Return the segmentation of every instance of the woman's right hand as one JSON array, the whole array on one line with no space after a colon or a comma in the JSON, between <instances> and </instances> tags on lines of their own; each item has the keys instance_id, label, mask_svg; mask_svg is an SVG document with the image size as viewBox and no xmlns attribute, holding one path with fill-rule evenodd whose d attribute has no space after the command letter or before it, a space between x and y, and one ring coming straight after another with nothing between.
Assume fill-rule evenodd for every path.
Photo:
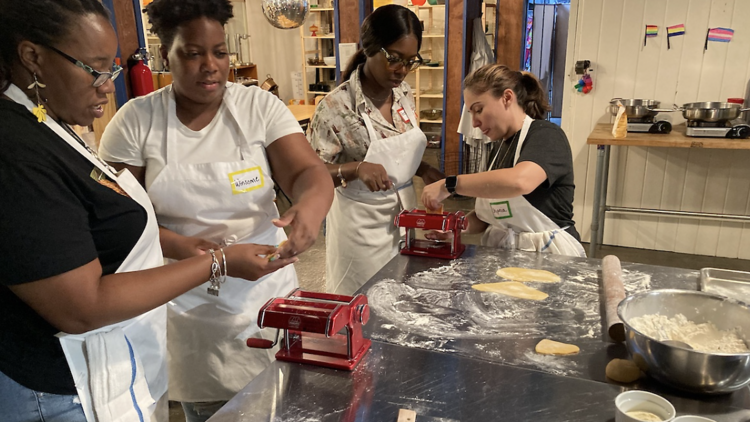
<instances>
[{"instance_id":1,"label":"woman's right hand","mask_svg":"<svg viewBox=\"0 0 750 422\"><path fill-rule=\"evenodd\" d=\"M298 261L298 257L284 258L278 258L272 261L268 259L277 252L277 247L268 245L246 244L235 244L223 249L226 254L226 263L229 276L255 281L264 276L274 272L288 265ZM221 257L217 256L219 259L221 264Z\"/></svg>"},{"instance_id":2,"label":"woman's right hand","mask_svg":"<svg viewBox=\"0 0 750 422\"><path fill-rule=\"evenodd\" d=\"M382 165L363 161L359 166L356 176L367 186L369 190L373 192L380 191L384 191L389 190L392 182L391 182L385 169Z\"/></svg>"}]
</instances>

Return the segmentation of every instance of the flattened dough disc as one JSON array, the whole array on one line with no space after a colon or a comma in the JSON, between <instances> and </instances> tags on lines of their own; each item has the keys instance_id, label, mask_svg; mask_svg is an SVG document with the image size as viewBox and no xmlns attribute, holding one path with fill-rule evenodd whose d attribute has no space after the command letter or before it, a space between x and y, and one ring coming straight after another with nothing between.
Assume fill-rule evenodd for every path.
<instances>
[{"instance_id":1,"label":"flattened dough disc","mask_svg":"<svg viewBox=\"0 0 750 422\"><path fill-rule=\"evenodd\" d=\"M496 273L500 277L514 281L523 282L529 282L533 281L551 283L562 281L559 276L551 272L544 270L520 268L516 267L500 268Z\"/></svg>"},{"instance_id":2,"label":"flattened dough disc","mask_svg":"<svg viewBox=\"0 0 750 422\"><path fill-rule=\"evenodd\" d=\"M537 353L547 355L569 355L578 353L580 350L578 346L573 345L554 341L547 339L543 339L536 345L535 350Z\"/></svg>"},{"instance_id":3,"label":"flattened dough disc","mask_svg":"<svg viewBox=\"0 0 750 422\"><path fill-rule=\"evenodd\" d=\"M541 301L547 298L548 294L527 286L519 282L510 282L486 283L472 285L472 288L484 292L497 293L519 298Z\"/></svg>"}]
</instances>

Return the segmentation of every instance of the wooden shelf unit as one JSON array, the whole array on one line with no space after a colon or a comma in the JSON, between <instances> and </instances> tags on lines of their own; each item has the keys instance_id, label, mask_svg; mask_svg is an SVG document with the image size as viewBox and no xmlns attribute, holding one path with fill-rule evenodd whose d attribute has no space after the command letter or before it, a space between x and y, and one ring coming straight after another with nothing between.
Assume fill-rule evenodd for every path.
<instances>
[{"instance_id":1,"label":"wooden shelf unit","mask_svg":"<svg viewBox=\"0 0 750 422\"><path fill-rule=\"evenodd\" d=\"M437 61L441 64L435 67L424 65L420 66L414 73L414 83L411 82L420 125L427 124L442 124L444 119L437 119L433 120L423 119L419 116L421 109L443 109L442 99L444 95L445 55L444 46L445 42L444 25L445 15L445 5L432 5L426 4L421 6L407 6L419 16L420 20L424 22L424 29L422 37L422 47L419 54L426 60ZM436 19L439 12L442 11L442 22Z\"/></svg>"},{"instance_id":2,"label":"wooden shelf unit","mask_svg":"<svg viewBox=\"0 0 750 422\"><path fill-rule=\"evenodd\" d=\"M305 104L314 104L315 98L321 95L327 95L329 91L311 89L310 85L320 82L329 86L332 91L336 84L336 65L319 64L313 65L309 64L308 59L317 58L321 60L325 57L338 57L338 48L336 40L335 15L336 11L334 0L318 0L319 4L325 2L325 6L310 8L310 15L304 25L300 26L300 39L302 55L302 78ZM314 24L318 27L317 36L312 36L309 27ZM313 71L316 77L310 78L309 71ZM328 30L327 34L322 32L325 26Z\"/></svg>"}]
</instances>

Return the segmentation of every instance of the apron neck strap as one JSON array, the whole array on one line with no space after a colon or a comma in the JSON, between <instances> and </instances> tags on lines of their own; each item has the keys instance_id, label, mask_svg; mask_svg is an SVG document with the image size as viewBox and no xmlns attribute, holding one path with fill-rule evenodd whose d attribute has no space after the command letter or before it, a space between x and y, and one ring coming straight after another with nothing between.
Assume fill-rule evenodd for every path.
<instances>
[{"instance_id":1,"label":"apron neck strap","mask_svg":"<svg viewBox=\"0 0 750 422\"><path fill-rule=\"evenodd\" d=\"M362 106L359 111L361 116L363 119L369 134L371 142L378 139L377 133L375 132L373 124L371 119ZM418 128L416 117L414 113L409 104L404 104L404 102L409 102L403 100L407 97L403 96L398 100L398 103L407 115L410 120L413 127ZM395 92L394 94L393 94L395 99Z\"/></svg>"},{"instance_id":2,"label":"apron neck strap","mask_svg":"<svg viewBox=\"0 0 750 422\"><path fill-rule=\"evenodd\" d=\"M66 129L63 125L65 123L60 123L48 116L46 120L41 124L44 124L73 148L80 154L91 162L100 170L113 180L117 180L115 170L99 158L95 151L88 147L82 139L72 132L71 128ZM25 107L30 111L36 106L23 92L22 90L13 84L10 84L8 88L4 94L13 101Z\"/></svg>"},{"instance_id":3,"label":"apron neck strap","mask_svg":"<svg viewBox=\"0 0 750 422\"><path fill-rule=\"evenodd\" d=\"M176 163L178 156L176 150L178 144L176 140L178 125L182 124L179 120L176 114L176 101L173 87L170 85L165 91L165 96L164 101L166 102L165 109L167 110L166 133L166 149L165 164ZM237 109L234 104L230 89L229 83L225 88L221 104L216 114L209 123L209 127L216 118L220 118L219 114L222 113L222 108L226 107L236 126L241 136L237 144L240 150L241 160L250 155L247 140L250 139L241 122Z\"/></svg>"},{"instance_id":4,"label":"apron neck strap","mask_svg":"<svg viewBox=\"0 0 750 422\"><path fill-rule=\"evenodd\" d=\"M524 119L523 125L520 134L515 153L513 164L515 166L520 156L522 146L527 136L530 126L534 119L527 115L526 115Z\"/></svg>"},{"instance_id":5,"label":"apron neck strap","mask_svg":"<svg viewBox=\"0 0 750 422\"><path fill-rule=\"evenodd\" d=\"M529 128L534 119L527 115L526 115L524 119L522 127L519 134L518 141L516 146L516 150L514 155L513 166L515 166L519 158L522 145L528 133ZM492 169L497 159L502 148L498 148L498 150L493 158L490 163L488 169ZM511 148L513 142L511 137L511 143L507 148Z\"/></svg>"}]
</instances>

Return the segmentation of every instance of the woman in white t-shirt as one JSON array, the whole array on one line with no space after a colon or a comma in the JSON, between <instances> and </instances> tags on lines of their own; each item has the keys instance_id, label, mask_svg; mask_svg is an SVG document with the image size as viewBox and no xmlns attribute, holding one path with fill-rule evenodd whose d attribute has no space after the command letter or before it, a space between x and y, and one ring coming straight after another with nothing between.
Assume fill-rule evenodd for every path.
<instances>
[{"instance_id":1,"label":"woman in white t-shirt","mask_svg":"<svg viewBox=\"0 0 750 422\"><path fill-rule=\"evenodd\" d=\"M332 201L333 189L331 177L310 146L295 118L278 98L257 88L228 83L229 62L223 26L232 15L230 0L155 0L146 8L153 29L162 41L162 54L172 74L173 84L152 94L129 101L106 128L100 147L100 155L117 167L130 169L146 188L155 207L164 255L176 260L203 253L209 248L237 243L257 244L258 274L267 274L268 267L276 264L267 257L278 255L282 260L291 258L312 246ZM270 298L285 295L298 285L293 266L286 266L253 282L229 278L219 291L201 286L174 300L169 310L168 345L170 356L170 399L181 401L189 421L205 420L274 359L271 351L246 348L246 337L261 337L256 321L259 308ZM295 203L281 218L274 202L274 179ZM287 238L282 227L291 226L288 242L277 248Z\"/></svg>"}]
</instances>

